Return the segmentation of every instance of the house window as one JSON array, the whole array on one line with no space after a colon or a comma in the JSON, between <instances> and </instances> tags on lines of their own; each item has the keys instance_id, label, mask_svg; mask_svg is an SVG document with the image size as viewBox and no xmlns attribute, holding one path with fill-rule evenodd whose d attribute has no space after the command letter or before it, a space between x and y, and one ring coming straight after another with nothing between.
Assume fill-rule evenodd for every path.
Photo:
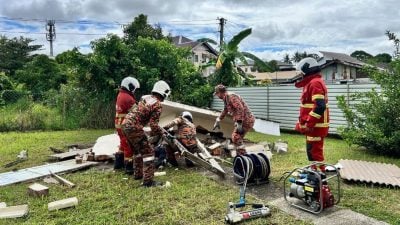
<instances>
[{"instance_id":1,"label":"house window","mask_svg":"<svg viewBox=\"0 0 400 225\"><path fill-rule=\"evenodd\" d=\"M199 61L198 56L199 55L195 55L195 57L194 62L198 62Z\"/></svg>"},{"instance_id":2,"label":"house window","mask_svg":"<svg viewBox=\"0 0 400 225\"><path fill-rule=\"evenodd\" d=\"M202 63L206 63L208 60L207 59L207 55L206 54L202 54Z\"/></svg>"}]
</instances>

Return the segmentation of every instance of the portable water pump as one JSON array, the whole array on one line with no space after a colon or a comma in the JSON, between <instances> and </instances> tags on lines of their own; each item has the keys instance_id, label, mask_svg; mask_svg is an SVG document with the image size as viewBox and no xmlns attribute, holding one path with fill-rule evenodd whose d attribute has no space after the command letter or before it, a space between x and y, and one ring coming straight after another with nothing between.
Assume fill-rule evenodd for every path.
<instances>
[{"instance_id":1,"label":"portable water pump","mask_svg":"<svg viewBox=\"0 0 400 225\"><path fill-rule=\"evenodd\" d=\"M284 180L284 198L291 205L297 208L316 214L320 214L323 210L339 203L340 199L340 176L335 166L323 163L314 163L310 165L302 168L297 168L287 174ZM329 185L327 181L333 178L336 178L336 192L334 196ZM316 169L320 166L331 169L329 172L323 172ZM301 200L302 201L294 201L293 198ZM290 201L288 197L292 198Z\"/></svg>"}]
</instances>

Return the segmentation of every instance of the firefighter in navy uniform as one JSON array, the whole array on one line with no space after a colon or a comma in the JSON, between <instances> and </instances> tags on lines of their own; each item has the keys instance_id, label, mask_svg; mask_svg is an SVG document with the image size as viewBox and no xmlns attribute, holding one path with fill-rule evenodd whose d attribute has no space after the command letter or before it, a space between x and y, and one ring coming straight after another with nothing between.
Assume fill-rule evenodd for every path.
<instances>
[{"instance_id":1,"label":"firefighter in navy uniform","mask_svg":"<svg viewBox=\"0 0 400 225\"><path fill-rule=\"evenodd\" d=\"M170 92L170 86L164 81L158 81L154 84L151 95L146 95L142 97L138 104L133 106L129 111L123 122L122 127L123 131L127 138L130 145L134 152L134 179L137 180L143 179L143 186L147 187L158 186L163 184L153 180L155 167L154 162L155 157L153 148L151 145L158 143L162 136L162 131L158 124L162 109L161 102L169 96ZM151 129L149 138L148 139L143 129L148 123Z\"/></svg>"},{"instance_id":2,"label":"firefighter in navy uniform","mask_svg":"<svg viewBox=\"0 0 400 225\"><path fill-rule=\"evenodd\" d=\"M181 115L163 127L167 130L172 127L177 126L178 130L177 140L191 153L195 153L199 151L197 146L196 133L196 128L193 122L193 118L191 113L187 111L183 111ZM167 160L171 165L176 166L178 165L174 152L174 150L171 146L167 146ZM187 167L192 167L194 166L193 162L188 159L185 159Z\"/></svg>"},{"instance_id":3,"label":"firefighter in navy uniform","mask_svg":"<svg viewBox=\"0 0 400 225\"><path fill-rule=\"evenodd\" d=\"M225 85L220 84L215 87L214 95L217 95L220 99L224 101L224 109L221 113L219 117L217 117L214 125L214 129L219 126L220 121L229 113L232 117L235 123L234 125L235 127L232 133L232 141L234 145L237 155L242 155L246 154L245 145L243 144L243 140L246 133L252 129L254 125L255 118L247 105L241 97L235 93L231 93L227 91Z\"/></svg>"},{"instance_id":4,"label":"firefighter in navy uniform","mask_svg":"<svg viewBox=\"0 0 400 225\"><path fill-rule=\"evenodd\" d=\"M129 174L133 174L133 152L129 145L128 146L127 140L121 129L121 125L126 115L131 107L136 104L136 100L134 96L135 90L140 87L138 80L132 77L125 77L121 83L121 87L118 94L116 103L115 127L120 140L119 151L115 153L115 160L114 169L121 169L125 166L125 172Z\"/></svg>"},{"instance_id":5,"label":"firefighter in navy uniform","mask_svg":"<svg viewBox=\"0 0 400 225\"><path fill-rule=\"evenodd\" d=\"M298 88L302 88L300 112L299 119L296 125L295 129L306 136L306 147L308 159L309 161L318 162L324 162L324 150L323 152L324 138L327 136L329 127L329 120L328 97L327 88L320 74L321 69L317 62L314 58L308 57L300 61L296 69L301 72L303 76L295 85ZM325 171L324 166L320 166L320 170Z\"/></svg>"}]
</instances>

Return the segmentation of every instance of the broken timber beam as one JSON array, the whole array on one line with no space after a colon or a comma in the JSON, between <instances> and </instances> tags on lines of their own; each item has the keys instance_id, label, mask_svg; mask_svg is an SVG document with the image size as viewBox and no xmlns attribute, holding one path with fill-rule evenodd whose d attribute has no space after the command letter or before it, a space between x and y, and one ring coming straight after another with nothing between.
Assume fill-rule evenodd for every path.
<instances>
[{"instance_id":1,"label":"broken timber beam","mask_svg":"<svg viewBox=\"0 0 400 225\"><path fill-rule=\"evenodd\" d=\"M75 187L75 184L56 174L51 171L49 171L52 177L53 177L60 182L65 185L70 187L71 188Z\"/></svg>"}]
</instances>

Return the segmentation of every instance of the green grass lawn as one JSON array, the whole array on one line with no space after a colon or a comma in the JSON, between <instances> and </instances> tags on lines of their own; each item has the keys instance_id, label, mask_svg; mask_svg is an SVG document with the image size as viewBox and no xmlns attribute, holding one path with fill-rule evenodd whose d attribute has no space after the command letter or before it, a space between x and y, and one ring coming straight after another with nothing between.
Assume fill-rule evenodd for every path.
<instances>
[{"instance_id":1,"label":"green grass lawn","mask_svg":"<svg viewBox=\"0 0 400 225\"><path fill-rule=\"evenodd\" d=\"M63 175L67 179L75 183L76 187L72 189L56 184L44 184L50 188L50 196L42 198L27 197L27 183L12 185L0 188L0 202L4 201L8 205L29 204L29 216L25 218L0 220L0 224L208 224L223 224L228 201L238 201L238 187L222 185L195 171L183 169L178 170L168 169L167 176L161 177L157 180L172 182L172 188L152 188L146 189L140 186L139 180L127 179L123 173L91 168L91 169ZM9 133L0 133L0 154L2 163L13 161L20 150L25 149L29 151L29 160L20 164L16 168L24 168L45 163L50 152L48 147L62 148L69 144L84 143L94 143L98 136L111 133L111 130L80 130L76 131ZM277 209L272 207L272 213L270 217L246 222L246 224L311 224L307 222L299 221ZM79 200L79 205L75 208L68 209L51 212L46 211L48 202L76 196ZM260 201L248 196L248 202ZM15 167L6 169L0 168L2 173Z\"/></svg>"},{"instance_id":2,"label":"green grass lawn","mask_svg":"<svg viewBox=\"0 0 400 225\"><path fill-rule=\"evenodd\" d=\"M29 183L17 184L0 188L0 202L5 202L9 205L28 204L30 212L27 218L7 220L0 220L0 224L176 224L222 224L228 201L238 201L238 187L222 185L192 170L182 169L178 170L168 169L167 176L159 177L159 181L171 181L173 187L166 189L155 188L147 189L140 187L140 183L131 179L127 179L123 173L91 168L91 169L63 175L78 186L72 189L60 185L50 184L44 184L50 187L50 196L42 198L28 197L26 193ZM75 131L35 132L20 133L16 132L0 133L0 161L3 165L13 160L22 148L28 150L29 160L8 169L1 167L0 172L8 171L14 168L24 168L44 164L51 153L49 147L63 148L67 145L74 144L94 143L97 137L114 132L111 130L79 130ZM362 184L344 184L342 200L339 206L348 208L374 218L393 224L400 224L400 190L376 187ZM304 139L303 135L284 134L280 137L269 136L257 133L249 133L248 138L254 142L267 141L271 142L280 139L288 141L290 151L286 154L274 154L272 161L272 171L271 178L272 182L278 182L283 173L294 168L307 165ZM354 147L350 147L342 140L327 138L325 148L325 155L328 163L334 164L340 159L355 159L388 163L392 163L400 166L400 160L376 155L372 155ZM277 209L272 207L272 216L265 219L259 219L246 222L246 224L310 224L306 222L299 221ZM76 196L80 201L78 207L54 212L47 212L47 203L52 201ZM258 200L248 196L250 202Z\"/></svg>"}]
</instances>

